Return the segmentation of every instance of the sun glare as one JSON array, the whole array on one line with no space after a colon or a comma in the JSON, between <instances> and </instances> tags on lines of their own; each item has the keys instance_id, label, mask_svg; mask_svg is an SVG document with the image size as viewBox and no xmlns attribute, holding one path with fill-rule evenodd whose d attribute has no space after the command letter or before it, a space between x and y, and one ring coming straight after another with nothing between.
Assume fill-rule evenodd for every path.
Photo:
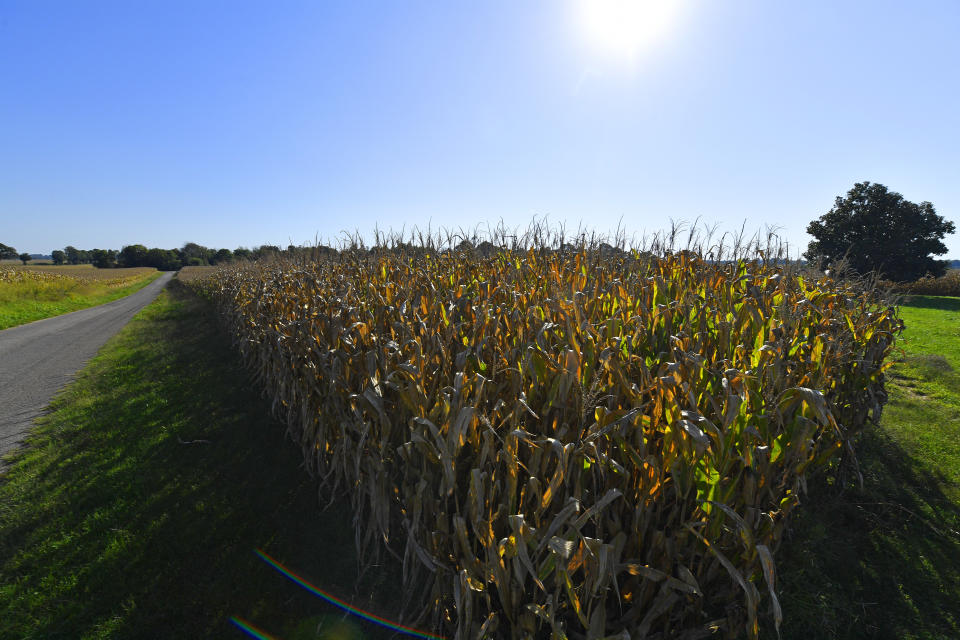
<instances>
[{"instance_id":1,"label":"sun glare","mask_svg":"<svg viewBox=\"0 0 960 640\"><path fill-rule=\"evenodd\" d=\"M607 55L626 59L631 62L644 50L663 38L667 34L677 12L678 0L579 0L579 18L586 37L592 46Z\"/></svg>"}]
</instances>

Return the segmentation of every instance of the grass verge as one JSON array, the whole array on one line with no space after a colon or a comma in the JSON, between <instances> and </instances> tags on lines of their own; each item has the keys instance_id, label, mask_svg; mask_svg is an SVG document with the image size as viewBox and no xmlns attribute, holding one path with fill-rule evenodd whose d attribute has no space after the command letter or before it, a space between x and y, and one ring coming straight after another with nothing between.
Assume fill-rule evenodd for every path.
<instances>
[{"instance_id":1,"label":"grass verge","mask_svg":"<svg viewBox=\"0 0 960 640\"><path fill-rule=\"evenodd\" d=\"M106 303L124 297L141 289L160 276L162 272L156 272L123 287L111 287L95 281L77 280L73 283L64 284L59 282L51 286L49 283L38 283L0 284L0 330Z\"/></svg>"},{"instance_id":2,"label":"grass verge","mask_svg":"<svg viewBox=\"0 0 960 640\"><path fill-rule=\"evenodd\" d=\"M284 428L268 418L268 407L250 387L233 352L204 304L175 283L107 344L73 384L60 394L0 483L0 638L40 638L245 637L228 619L235 615L285 639L324 637L387 637L378 627L343 619L336 609L286 580L253 555L258 547L337 596L386 616L398 599L393 568L368 572L358 587L350 509L339 501L323 512L318 508L316 485L300 467L300 452L283 438Z\"/></svg>"},{"instance_id":3,"label":"grass verge","mask_svg":"<svg viewBox=\"0 0 960 640\"><path fill-rule=\"evenodd\" d=\"M814 481L789 537L781 548L780 577L785 639L832 638L951 639L960 637L960 299L914 296L901 309L906 325L896 362L888 376L889 401L879 427L863 434L859 456L865 485L842 490Z\"/></svg>"}]
</instances>

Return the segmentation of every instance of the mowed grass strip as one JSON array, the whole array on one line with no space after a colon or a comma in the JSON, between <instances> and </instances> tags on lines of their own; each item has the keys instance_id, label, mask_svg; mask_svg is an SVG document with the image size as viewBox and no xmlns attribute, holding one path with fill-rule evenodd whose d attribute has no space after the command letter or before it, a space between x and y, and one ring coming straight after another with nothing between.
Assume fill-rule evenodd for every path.
<instances>
[{"instance_id":1,"label":"mowed grass strip","mask_svg":"<svg viewBox=\"0 0 960 640\"><path fill-rule=\"evenodd\" d=\"M72 277L68 270L60 274L69 276L50 280L31 279L15 282L5 282L0 279L0 330L106 303L129 295L146 286L162 274L156 271L145 272L132 282L118 286L108 281Z\"/></svg>"},{"instance_id":2,"label":"mowed grass strip","mask_svg":"<svg viewBox=\"0 0 960 640\"><path fill-rule=\"evenodd\" d=\"M898 344L897 362L886 378L890 398L878 429L869 429L863 434L859 456L865 486L843 489L814 482L796 520L792 536L783 541L780 572L781 597L785 618L783 636L786 640L815 638L950 639L960 638L960 298L918 296L906 300L900 311L907 328Z\"/></svg>"},{"instance_id":3,"label":"mowed grass strip","mask_svg":"<svg viewBox=\"0 0 960 640\"><path fill-rule=\"evenodd\" d=\"M175 283L113 339L54 403L26 447L14 455L11 467L0 482L0 638L243 638L228 619L236 615L284 639L322 637L386 637L380 628L343 618L336 609L294 585L254 556L258 547L332 594L384 616L394 616L400 595L393 587L400 571L384 566L368 573L358 585L350 509L338 502L321 512L315 484L299 466L300 450L285 440L283 427L270 419L267 405L253 391L206 305Z\"/></svg>"}]
</instances>

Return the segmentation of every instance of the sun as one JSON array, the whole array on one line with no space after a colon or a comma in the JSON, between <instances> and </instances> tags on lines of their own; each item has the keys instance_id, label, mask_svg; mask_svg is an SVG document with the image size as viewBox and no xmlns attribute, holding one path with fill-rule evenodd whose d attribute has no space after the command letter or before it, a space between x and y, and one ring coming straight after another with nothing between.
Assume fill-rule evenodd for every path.
<instances>
[{"instance_id":1,"label":"sun","mask_svg":"<svg viewBox=\"0 0 960 640\"><path fill-rule=\"evenodd\" d=\"M579 0L579 14L578 18L586 38L592 47L607 55L632 61L644 50L655 44L666 36L678 10L679 0Z\"/></svg>"}]
</instances>

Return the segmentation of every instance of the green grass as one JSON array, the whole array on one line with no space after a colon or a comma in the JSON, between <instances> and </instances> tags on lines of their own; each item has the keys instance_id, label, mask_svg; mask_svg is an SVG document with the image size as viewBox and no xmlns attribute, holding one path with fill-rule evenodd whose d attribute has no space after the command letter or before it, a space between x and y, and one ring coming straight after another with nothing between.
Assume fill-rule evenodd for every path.
<instances>
[{"instance_id":1,"label":"green grass","mask_svg":"<svg viewBox=\"0 0 960 640\"><path fill-rule=\"evenodd\" d=\"M879 427L862 435L859 457L865 482L863 488L849 486L842 491L823 482L814 482L788 539L783 542L780 566L781 601L785 616L784 639L835 638L960 638L960 299L915 296L900 308L906 325L887 384L890 397Z\"/></svg>"},{"instance_id":2,"label":"green grass","mask_svg":"<svg viewBox=\"0 0 960 640\"><path fill-rule=\"evenodd\" d=\"M343 618L336 609L288 581L253 555L258 547L336 595L385 616L395 614L397 571L393 565L368 572L358 587L350 509L340 501L321 512L315 482L300 468L301 452L284 438L284 428L268 418L268 407L250 387L233 352L204 304L174 284L117 335L54 403L26 447L16 454L0 485L0 638L244 638L228 619L235 615L283 638L314 638L319 623L324 638L387 637L380 628Z\"/></svg>"},{"instance_id":3,"label":"green grass","mask_svg":"<svg viewBox=\"0 0 960 640\"><path fill-rule=\"evenodd\" d=\"M162 275L159 271L124 287L108 287L99 282L55 283L53 287L46 283L0 284L0 330L106 303L124 297L141 289Z\"/></svg>"}]
</instances>

